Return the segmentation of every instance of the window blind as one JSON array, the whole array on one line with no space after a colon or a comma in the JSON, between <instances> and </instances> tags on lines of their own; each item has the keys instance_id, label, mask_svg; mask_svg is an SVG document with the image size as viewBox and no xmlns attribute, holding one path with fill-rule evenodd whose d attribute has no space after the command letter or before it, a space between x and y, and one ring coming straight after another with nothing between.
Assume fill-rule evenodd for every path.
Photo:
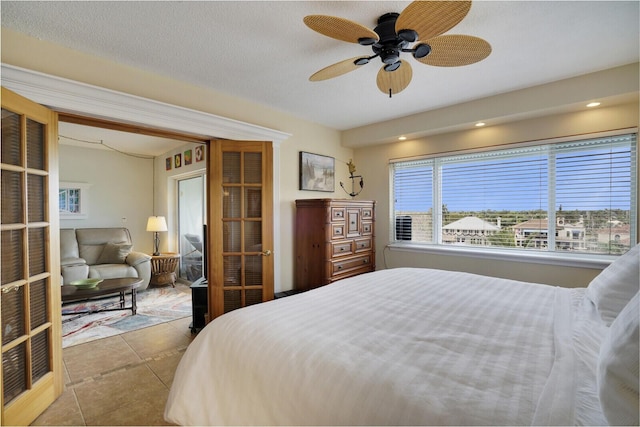
<instances>
[{"instance_id":1,"label":"window blind","mask_svg":"<svg viewBox=\"0 0 640 427\"><path fill-rule=\"evenodd\" d=\"M530 145L518 148L439 157L392 164L395 225L403 228L403 233L396 232L396 240L410 240L420 243L519 248L523 250L574 251L610 254L623 253L637 242L636 220L637 200L636 134L622 135L551 144ZM406 224L397 220L400 216L411 222L410 239L406 239Z\"/></svg>"},{"instance_id":2,"label":"window blind","mask_svg":"<svg viewBox=\"0 0 640 427\"><path fill-rule=\"evenodd\" d=\"M407 162L395 165L394 178L394 212L395 234L396 240L412 240L422 242L431 242L433 238L433 208L434 204L433 177L433 159L414 162Z\"/></svg>"}]
</instances>

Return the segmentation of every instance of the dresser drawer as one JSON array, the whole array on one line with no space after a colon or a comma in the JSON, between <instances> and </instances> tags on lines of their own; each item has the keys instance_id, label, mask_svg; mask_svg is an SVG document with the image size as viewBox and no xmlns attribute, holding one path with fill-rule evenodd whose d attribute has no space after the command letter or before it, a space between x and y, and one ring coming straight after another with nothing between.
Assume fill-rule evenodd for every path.
<instances>
[{"instance_id":1,"label":"dresser drawer","mask_svg":"<svg viewBox=\"0 0 640 427\"><path fill-rule=\"evenodd\" d=\"M331 210L331 220L334 221L344 221L346 216L344 207L332 207Z\"/></svg>"},{"instance_id":2,"label":"dresser drawer","mask_svg":"<svg viewBox=\"0 0 640 427\"><path fill-rule=\"evenodd\" d=\"M373 220L373 208L369 207L364 207L366 208L362 208L362 220Z\"/></svg>"},{"instance_id":3,"label":"dresser drawer","mask_svg":"<svg viewBox=\"0 0 640 427\"><path fill-rule=\"evenodd\" d=\"M348 259L331 261L332 269L332 276L339 275L359 269L365 268L372 265L371 258L372 254L368 254Z\"/></svg>"},{"instance_id":4,"label":"dresser drawer","mask_svg":"<svg viewBox=\"0 0 640 427\"><path fill-rule=\"evenodd\" d=\"M349 255L353 254L352 240L348 241L344 241L331 243L331 257Z\"/></svg>"},{"instance_id":5,"label":"dresser drawer","mask_svg":"<svg viewBox=\"0 0 640 427\"><path fill-rule=\"evenodd\" d=\"M331 224L330 231L331 229L331 239L341 239L345 238L346 234L345 226L344 223L340 223L336 224Z\"/></svg>"},{"instance_id":6,"label":"dresser drawer","mask_svg":"<svg viewBox=\"0 0 640 427\"><path fill-rule=\"evenodd\" d=\"M362 229L361 233L363 236L368 235L372 235L373 231L373 223L369 222L362 222Z\"/></svg>"},{"instance_id":7,"label":"dresser drawer","mask_svg":"<svg viewBox=\"0 0 640 427\"><path fill-rule=\"evenodd\" d=\"M369 237L365 239L357 239L353 242L355 242L355 251L356 253L361 252L363 252L371 250L372 246L372 241Z\"/></svg>"}]
</instances>

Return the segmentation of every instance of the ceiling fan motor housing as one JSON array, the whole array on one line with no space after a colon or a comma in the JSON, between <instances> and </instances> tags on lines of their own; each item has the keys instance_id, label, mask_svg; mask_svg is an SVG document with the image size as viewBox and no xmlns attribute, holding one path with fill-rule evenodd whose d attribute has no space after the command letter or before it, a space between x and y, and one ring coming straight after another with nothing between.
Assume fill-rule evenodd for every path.
<instances>
[{"instance_id":1,"label":"ceiling fan motor housing","mask_svg":"<svg viewBox=\"0 0 640 427\"><path fill-rule=\"evenodd\" d=\"M399 61L401 50L407 46L409 42L401 38L396 34L395 27L396 21L399 15L398 13L387 13L378 18L378 25L373 29L379 35L379 40L372 45L372 49L375 54L380 56L382 62L389 65L394 64Z\"/></svg>"}]
</instances>

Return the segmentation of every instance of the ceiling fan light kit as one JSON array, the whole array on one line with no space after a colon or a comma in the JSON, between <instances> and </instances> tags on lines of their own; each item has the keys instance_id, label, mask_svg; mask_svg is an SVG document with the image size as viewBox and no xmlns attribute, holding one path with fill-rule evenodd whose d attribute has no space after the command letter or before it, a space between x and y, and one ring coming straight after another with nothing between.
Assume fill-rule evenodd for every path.
<instances>
[{"instance_id":1,"label":"ceiling fan light kit","mask_svg":"<svg viewBox=\"0 0 640 427\"><path fill-rule=\"evenodd\" d=\"M402 53L410 53L418 62L432 66L451 67L469 65L484 59L491 53L491 45L479 37L464 35L442 35L461 21L470 10L471 1L418 1L411 2L400 14L394 12L386 13L379 18L376 27L372 30L355 22L342 18L323 15L309 15L304 18L304 23L310 28L326 36L339 40L372 47L373 55L356 57L333 64L313 74L308 80L313 81L325 80L342 75L369 63L372 59L379 57L383 64L377 75L377 85L380 91L391 96L405 89L410 83L412 76L412 69L408 62L401 59ZM411 43L417 43L411 48Z\"/></svg>"}]
</instances>

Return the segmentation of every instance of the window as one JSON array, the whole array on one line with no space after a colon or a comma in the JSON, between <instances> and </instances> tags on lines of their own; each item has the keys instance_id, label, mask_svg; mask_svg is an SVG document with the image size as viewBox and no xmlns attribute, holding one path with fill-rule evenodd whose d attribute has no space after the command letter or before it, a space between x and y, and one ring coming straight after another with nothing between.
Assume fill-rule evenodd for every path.
<instances>
[{"instance_id":1,"label":"window","mask_svg":"<svg viewBox=\"0 0 640 427\"><path fill-rule=\"evenodd\" d=\"M60 182L59 195L59 211L61 219L86 219L88 214L88 198L87 194L90 184L84 183L64 182Z\"/></svg>"},{"instance_id":2,"label":"window","mask_svg":"<svg viewBox=\"0 0 640 427\"><path fill-rule=\"evenodd\" d=\"M395 241L410 241L414 243L502 248L555 252L573 252L603 254L621 254L635 244L637 237L636 223L637 205L636 133L558 143L521 146L509 149L477 152L391 163Z\"/></svg>"}]
</instances>

